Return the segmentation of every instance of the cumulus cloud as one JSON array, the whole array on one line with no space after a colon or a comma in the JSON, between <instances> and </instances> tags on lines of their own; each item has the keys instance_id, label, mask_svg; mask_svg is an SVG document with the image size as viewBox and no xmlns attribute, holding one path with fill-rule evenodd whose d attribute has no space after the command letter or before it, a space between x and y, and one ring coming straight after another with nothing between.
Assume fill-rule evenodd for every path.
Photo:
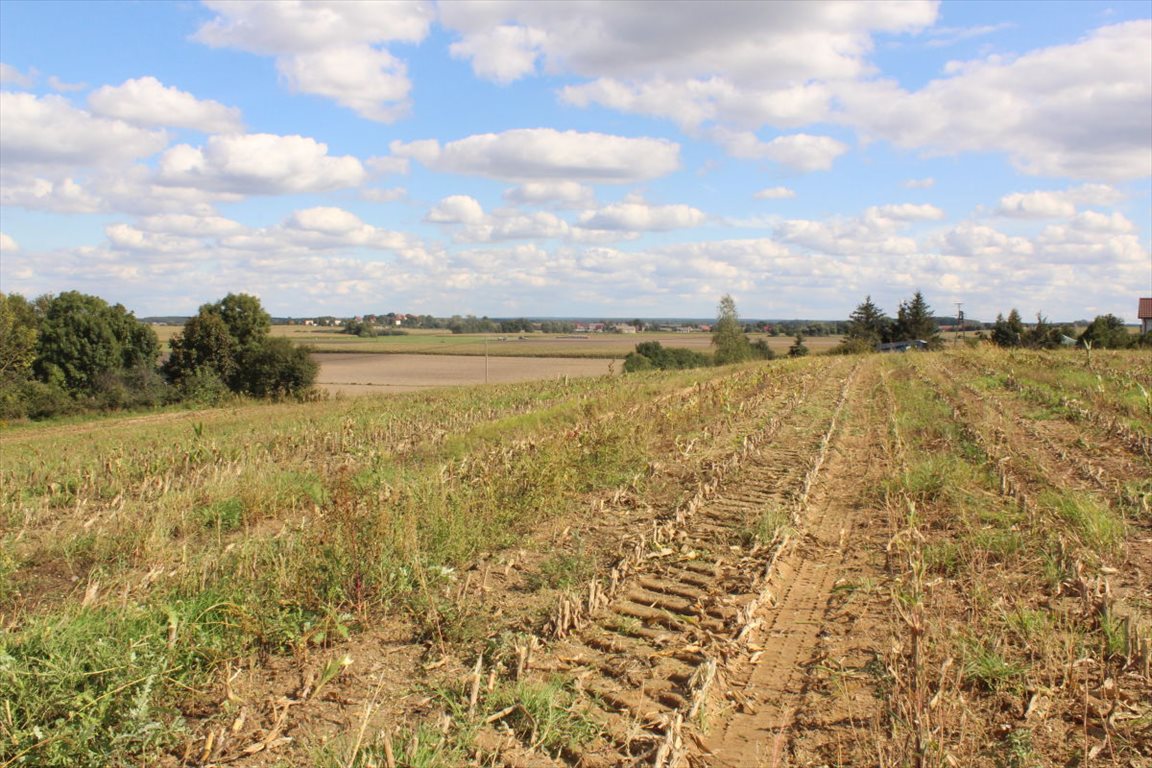
<instances>
[{"instance_id":1,"label":"cumulus cloud","mask_svg":"<svg viewBox=\"0 0 1152 768\"><path fill-rule=\"evenodd\" d=\"M411 87L405 64L387 51L364 46L339 46L306 53L278 60L278 70L293 90L329 98L371 120L382 122L391 122L405 115L409 108L407 101Z\"/></svg>"},{"instance_id":2,"label":"cumulus cloud","mask_svg":"<svg viewBox=\"0 0 1152 768\"><path fill-rule=\"evenodd\" d=\"M796 197L795 191L787 187L780 186L761 189L752 196L756 199L788 199Z\"/></svg>"},{"instance_id":3,"label":"cumulus cloud","mask_svg":"<svg viewBox=\"0 0 1152 768\"><path fill-rule=\"evenodd\" d=\"M148 232L126 224L112 224L105 228L106 235L113 249L137 252L147 254L183 254L190 253L203 247L202 240L161 232Z\"/></svg>"},{"instance_id":4,"label":"cumulus cloud","mask_svg":"<svg viewBox=\"0 0 1152 768\"><path fill-rule=\"evenodd\" d=\"M1152 134L1152 115L1147 106L1152 97L1152 20L1138 20L1101 28L1076 43L1036 50L1014 59L995 57L951 64L947 77L935 80L913 93L888 80L854 84L839 91L847 120L876 138L884 138L900 146L944 154L972 151L1002 151L1008 153L1016 167L1029 174L1110 180L1139 179L1152 174L1152 153L1148 149L1148 136Z\"/></svg>"},{"instance_id":5,"label":"cumulus cloud","mask_svg":"<svg viewBox=\"0 0 1152 768\"><path fill-rule=\"evenodd\" d=\"M1123 194L1110 185L1098 184L1088 184L1064 190L1041 190L1025 193L1014 193L1001 197L997 209L999 215L1014 218L1066 218L1076 214L1078 204L1095 205L1109 205L1123 199Z\"/></svg>"},{"instance_id":6,"label":"cumulus cloud","mask_svg":"<svg viewBox=\"0 0 1152 768\"><path fill-rule=\"evenodd\" d=\"M371 120L389 122L407 113L410 85L405 64L380 46L395 42L418 43L426 37L434 13L427 2L345 2L334 0L236 3L215 0L205 3L218 14L199 29L193 38L210 46L229 47L276 57L278 70L291 89L329 98Z\"/></svg>"},{"instance_id":7,"label":"cumulus cloud","mask_svg":"<svg viewBox=\"0 0 1152 768\"><path fill-rule=\"evenodd\" d=\"M484 221L484 212L480 203L472 197L464 195L453 195L442 199L428 214L427 220L434 223L453 224L478 224Z\"/></svg>"},{"instance_id":8,"label":"cumulus cloud","mask_svg":"<svg viewBox=\"0 0 1152 768\"><path fill-rule=\"evenodd\" d=\"M509 181L568 180L603 183L628 183L660 177L679 168L679 144L661 139L624 137L602 134L540 128L511 130L498 134L478 134L442 145L433 139L408 143L394 142L389 146L394 156L411 158L438 172L477 175Z\"/></svg>"},{"instance_id":9,"label":"cumulus cloud","mask_svg":"<svg viewBox=\"0 0 1152 768\"><path fill-rule=\"evenodd\" d=\"M756 127L765 123L797 127L826 113L830 95L823 81L857 78L868 72L874 32L914 32L933 22L938 10L933 2L886 3L866 6L851 2L813 3L797 2L750 3L744 2L672 3L654 15L648 2L617 1L597 4L593 13L582 3L447 3L440 6L441 22L461 36L451 49L454 55L471 61L476 75L504 83L539 72L573 74L590 80L561 90L562 100L580 106L596 104L614 109L668 118L688 127L707 120Z\"/></svg>"},{"instance_id":10,"label":"cumulus cloud","mask_svg":"<svg viewBox=\"0 0 1152 768\"><path fill-rule=\"evenodd\" d=\"M865 220L877 220L884 219L898 221L936 220L944 218L945 214L940 208L929 204L892 204L888 205L869 207L865 213Z\"/></svg>"},{"instance_id":11,"label":"cumulus cloud","mask_svg":"<svg viewBox=\"0 0 1152 768\"><path fill-rule=\"evenodd\" d=\"M591 187L572 181L534 181L522 184L505 192L504 199L517 205L550 205L566 208L589 208L595 204L595 194Z\"/></svg>"},{"instance_id":12,"label":"cumulus cloud","mask_svg":"<svg viewBox=\"0 0 1152 768\"><path fill-rule=\"evenodd\" d=\"M294 211L279 229L264 232L274 243L285 238L293 244L315 249L324 248L368 247L379 249L400 249L409 245L409 238L403 234L375 227L364 222L353 213L336 207L323 206Z\"/></svg>"},{"instance_id":13,"label":"cumulus cloud","mask_svg":"<svg viewBox=\"0 0 1152 768\"><path fill-rule=\"evenodd\" d=\"M156 153L166 146L168 140L165 132L139 128L121 120L95 116L84 110L78 109L60 96L50 95L41 97L25 93L0 92L0 147L3 151L5 168L9 169L19 166L63 166L72 168L123 164Z\"/></svg>"},{"instance_id":14,"label":"cumulus cloud","mask_svg":"<svg viewBox=\"0 0 1152 768\"><path fill-rule=\"evenodd\" d=\"M382 203L386 203L395 202L407 198L407 191L404 187L386 188L373 188L363 189L360 193L360 197L371 202Z\"/></svg>"},{"instance_id":15,"label":"cumulus cloud","mask_svg":"<svg viewBox=\"0 0 1152 768\"><path fill-rule=\"evenodd\" d=\"M88 104L94 113L138 125L150 127L166 126L188 128L209 133L232 133L241 131L243 127L240 110L211 100L201 100L186 92L173 87L167 87L153 76L129 80L118 86L104 86L89 95Z\"/></svg>"},{"instance_id":16,"label":"cumulus cloud","mask_svg":"<svg viewBox=\"0 0 1152 768\"><path fill-rule=\"evenodd\" d=\"M31 88L35 81L35 71L33 70L26 74L22 72L17 68L6 63L0 62L0 85L12 86L20 88Z\"/></svg>"},{"instance_id":17,"label":"cumulus cloud","mask_svg":"<svg viewBox=\"0 0 1152 768\"><path fill-rule=\"evenodd\" d=\"M138 220L137 226L144 231L198 238L207 238L236 233L245 229L244 225L228 218L212 215L199 216L181 213L147 215Z\"/></svg>"},{"instance_id":18,"label":"cumulus cloud","mask_svg":"<svg viewBox=\"0 0 1152 768\"><path fill-rule=\"evenodd\" d=\"M9 235L3 232L0 232L0 252L13 253L20 251L20 247L16 240Z\"/></svg>"},{"instance_id":19,"label":"cumulus cloud","mask_svg":"<svg viewBox=\"0 0 1152 768\"><path fill-rule=\"evenodd\" d=\"M320 191L357 186L365 179L366 173L360 162L352 156L329 156L327 145L299 135L246 134L212 136L201 149L184 144L173 147L160 158L157 182L171 186L200 188L242 194L283 194Z\"/></svg>"},{"instance_id":20,"label":"cumulus cloud","mask_svg":"<svg viewBox=\"0 0 1152 768\"><path fill-rule=\"evenodd\" d=\"M583 228L598 230L645 231L663 231L695 227L703 223L707 217L702 211L687 205L649 205L641 200L630 199L623 202L605 206L598 210L587 212L580 217L579 223Z\"/></svg>"},{"instance_id":21,"label":"cumulus cloud","mask_svg":"<svg viewBox=\"0 0 1152 768\"><path fill-rule=\"evenodd\" d=\"M713 137L733 157L748 159L767 159L801 172L807 172L830 169L836 158L848 151L849 147L844 143L827 136L816 136L803 133L778 137L768 142L761 141L753 132L737 132L718 128L712 132Z\"/></svg>"}]
</instances>

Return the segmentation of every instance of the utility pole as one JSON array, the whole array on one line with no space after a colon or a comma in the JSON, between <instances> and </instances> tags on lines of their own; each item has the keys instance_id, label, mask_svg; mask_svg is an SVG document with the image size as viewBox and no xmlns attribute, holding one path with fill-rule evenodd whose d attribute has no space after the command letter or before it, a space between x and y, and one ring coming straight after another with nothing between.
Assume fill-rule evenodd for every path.
<instances>
[{"instance_id":1,"label":"utility pole","mask_svg":"<svg viewBox=\"0 0 1152 768\"><path fill-rule=\"evenodd\" d=\"M959 331L955 339L955 343L958 344L960 340L965 337L965 331L964 314L962 309L963 303L961 302L956 302L957 314L957 318L959 327Z\"/></svg>"}]
</instances>

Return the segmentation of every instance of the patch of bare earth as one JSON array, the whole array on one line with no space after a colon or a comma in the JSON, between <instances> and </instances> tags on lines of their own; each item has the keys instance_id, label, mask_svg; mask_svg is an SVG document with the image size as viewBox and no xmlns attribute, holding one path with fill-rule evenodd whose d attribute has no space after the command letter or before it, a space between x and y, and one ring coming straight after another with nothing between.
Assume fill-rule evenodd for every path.
<instances>
[{"instance_id":1,"label":"patch of bare earth","mask_svg":"<svg viewBox=\"0 0 1152 768\"><path fill-rule=\"evenodd\" d=\"M837 375L823 377L798 394L792 407L765 415L762 429L745 441L744 451L714 469L695 494L634 542L632 549L580 599L561 606L549 629L550 642L534 654L530 666L516 671L530 680L558 675L574 680L588 714L599 725L601 736L591 745L546 755L496 720L487 748L505 765L678 765L701 758L707 764L743 764L763 746L770 749L776 717L750 724L741 715L789 708L780 698L801 690L802 664L814 653L818 629L836 580L827 567L796 577L794 553L810 533L809 515L825 481L825 463L832 459L852 386L845 366ZM772 626L764 620L783 603L792 607L792 618L808 624L788 637L771 638ZM840 529L828 511L819 535L838 540ZM771 667L774 680L749 682L751 671ZM765 539L754 535L776 524ZM778 658L762 658L770 649Z\"/></svg>"}]
</instances>

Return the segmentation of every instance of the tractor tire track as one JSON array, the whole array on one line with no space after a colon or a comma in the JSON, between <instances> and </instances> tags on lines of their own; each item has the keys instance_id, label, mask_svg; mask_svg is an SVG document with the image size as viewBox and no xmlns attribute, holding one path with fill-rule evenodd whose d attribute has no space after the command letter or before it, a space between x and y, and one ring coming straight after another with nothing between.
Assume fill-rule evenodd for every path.
<instances>
[{"instance_id":1,"label":"tractor tire track","mask_svg":"<svg viewBox=\"0 0 1152 768\"><path fill-rule=\"evenodd\" d=\"M766 510L796 525L801 518L828 451L852 378L847 361L840 368L842 375L814 379L786 412L767 416L764 429L747 443L741 460L703 484L702 493L639 543L628 567L610 574L599 597L594 583L587 600L561 611L550 627L556 639L533 663L534 674L563 673L572 678L605 735L600 743L580 754L552 756L560 765L681 765L688 753L685 741L701 739L696 727L711 688L730 659L742 653L762 605L771 597L765 586L791 537L783 533L764 545L749 533ZM533 765L518 748L501 754L505 766Z\"/></svg>"}]
</instances>

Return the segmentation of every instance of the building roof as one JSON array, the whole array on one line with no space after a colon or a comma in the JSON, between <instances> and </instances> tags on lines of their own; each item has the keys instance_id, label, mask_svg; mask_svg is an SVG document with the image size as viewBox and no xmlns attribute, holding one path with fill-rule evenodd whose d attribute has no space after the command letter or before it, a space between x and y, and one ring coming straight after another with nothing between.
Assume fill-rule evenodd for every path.
<instances>
[{"instance_id":1,"label":"building roof","mask_svg":"<svg viewBox=\"0 0 1152 768\"><path fill-rule=\"evenodd\" d=\"M1140 298L1139 300L1138 319L1147 319L1152 318L1152 298Z\"/></svg>"}]
</instances>

